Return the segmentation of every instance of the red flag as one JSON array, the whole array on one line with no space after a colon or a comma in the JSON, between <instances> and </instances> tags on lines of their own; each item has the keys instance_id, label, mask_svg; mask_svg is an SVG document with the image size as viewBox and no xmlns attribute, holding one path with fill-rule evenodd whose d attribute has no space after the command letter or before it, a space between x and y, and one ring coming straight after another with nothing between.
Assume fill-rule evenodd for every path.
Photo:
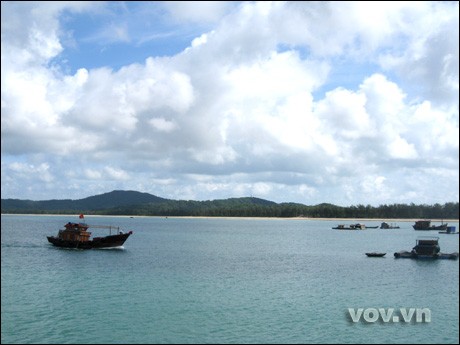
<instances>
[{"instance_id":1,"label":"red flag","mask_svg":"<svg viewBox=\"0 0 460 345\"><path fill-rule=\"evenodd\" d=\"M79 216L80 219L83 219L84 217L83 213L82 215L81 213Z\"/></svg>"}]
</instances>

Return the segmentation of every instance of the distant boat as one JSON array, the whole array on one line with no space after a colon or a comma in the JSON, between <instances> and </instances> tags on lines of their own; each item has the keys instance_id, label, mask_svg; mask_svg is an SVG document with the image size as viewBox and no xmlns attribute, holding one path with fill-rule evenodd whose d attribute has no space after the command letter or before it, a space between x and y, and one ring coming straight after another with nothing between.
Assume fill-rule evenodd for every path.
<instances>
[{"instance_id":1,"label":"distant boat","mask_svg":"<svg viewBox=\"0 0 460 345\"><path fill-rule=\"evenodd\" d=\"M459 232L456 232L456 227L454 226L448 226L446 231L440 231L437 233L442 234L459 234Z\"/></svg>"},{"instance_id":2,"label":"distant boat","mask_svg":"<svg viewBox=\"0 0 460 345\"><path fill-rule=\"evenodd\" d=\"M352 224L347 226L343 224L340 224L335 227L331 228L333 229L340 230L361 230L365 229L365 226L360 224Z\"/></svg>"},{"instance_id":3,"label":"distant boat","mask_svg":"<svg viewBox=\"0 0 460 345\"><path fill-rule=\"evenodd\" d=\"M447 228L448 224L446 223L441 222L441 225L436 226L432 225L431 224L431 220L417 220L413 226L414 230L447 230Z\"/></svg>"},{"instance_id":4,"label":"distant boat","mask_svg":"<svg viewBox=\"0 0 460 345\"><path fill-rule=\"evenodd\" d=\"M405 251L395 252L394 255L395 258L400 258L423 259L447 259L458 260L459 252L449 253L440 253L439 238L437 237L426 237L421 237L416 240L416 246L410 251Z\"/></svg>"},{"instance_id":5,"label":"distant boat","mask_svg":"<svg viewBox=\"0 0 460 345\"><path fill-rule=\"evenodd\" d=\"M382 222L380 226L380 229L399 229L400 227L393 224L389 224L386 222Z\"/></svg>"},{"instance_id":6,"label":"distant boat","mask_svg":"<svg viewBox=\"0 0 460 345\"><path fill-rule=\"evenodd\" d=\"M369 257L382 257L386 255L386 253L372 252L368 252L370 253L364 253Z\"/></svg>"},{"instance_id":7,"label":"distant boat","mask_svg":"<svg viewBox=\"0 0 460 345\"><path fill-rule=\"evenodd\" d=\"M345 224L340 224L337 226L332 228L332 229L341 230L362 230L370 228L378 228L378 226L366 226L365 224L357 223L355 224L350 224L349 226L343 225Z\"/></svg>"},{"instance_id":8,"label":"distant boat","mask_svg":"<svg viewBox=\"0 0 460 345\"><path fill-rule=\"evenodd\" d=\"M100 225L98 226L91 226L93 228L105 228L110 230L110 235L103 237L97 237L90 239L92 233L87 231L90 226L84 223L74 223L68 222L63 229L59 231L57 236L47 236L48 241L55 246L64 248L85 249L106 248L121 247L128 238L133 232L131 231L124 233L117 227ZM112 236L112 230L116 232ZM80 218L84 218L81 215Z\"/></svg>"}]
</instances>

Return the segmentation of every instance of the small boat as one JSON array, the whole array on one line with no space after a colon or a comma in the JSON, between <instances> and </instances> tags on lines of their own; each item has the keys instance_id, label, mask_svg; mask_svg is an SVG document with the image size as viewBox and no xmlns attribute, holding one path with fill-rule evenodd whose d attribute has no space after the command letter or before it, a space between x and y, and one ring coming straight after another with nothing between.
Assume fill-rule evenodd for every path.
<instances>
[{"instance_id":1,"label":"small boat","mask_svg":"<svg viewBox=\"0 0 460 345\"><path fill-rule=\"evenodd\" d=\"M358 230L353 227L351 226L346 226L342 224L341 224L337 225L338 226L332 228L332 229L341 230Z\"/></svg>"},{"instance_id":2,"label":"small boat","mask_svg":"<svg viewBox=\"0 0 460 345\"><path fill-rule=\"evenodd\" d=\"M352 224L348 226L342 225L344 224L340 224L336 227L331 228L333 229L340 230L362 230L366 229L366 226L363 224L358 223L356 224Z\"/></svg>"},{"instance_id":3,"label":"small boat","mask_svg":"<svg viewBox=\"0 0 460 345\"><path fill-rule=\"evenodd\" d=\"M434 226L436 225L431 225L431 220L417 220L413 226L414 230L447 230L447 228L448 224L446 223L441 222L441 225Z\"/></svg>"},{"instance_id":4,"label":"small boat","mask_svg":"<svg viewBox=\"0 0 460 345\"><path fill-rule=\"evenodd\" d=\"M400 227L393 224L390 224L386 222L382 222L380 226L380 229L399 229Z\"/></svg>"},{"instance_id":5,"label":"small boat","mask_svg":"<svg viewBox=\"0 0 460 345\"><path fill-rule=\"evenodd\" d=\"M118 227L101 225L91 226L93 228L104 228L110 230L110 235L103 237L95 237L91 240L91 232L87 231L90 226L87 224L82 222L76 223L68 222L63 229L59 231L57 236L47 236L48 241L55 246L64 248L83 249L108 248L121 247L128 238L133 232L131 231L125 233ZM116 234L111 234L113 230ZM81 214L79 218L83 218Z\"/></svg>"},{"instance_id":6,"label":"small boat","mask_svg":"<svg viewBox=\"0 0 460 345\"><path fill-rule=\"evenodd\" d=\"M456 232L456 227L454 226L449 226L446 231L440 231L437 233L442 234L459 234L459 232Z\"/></svg>"},{"instance_id":7,"label":"small boat","mask_svg":"<svg viewBox=\"0 0 460 345\"><path fill-rule=\"evenodd\" d=\"M449 253L440 253L439 238L437 237L421 237L416 240L416 246L410 251L405 251L395 252L394 255L395 258L400 258L423 259L447 259L458 260L459 252Z\"/></svg>"},{"instance_id":8,"label":"small boat","mask_svg":"<svg viewBox=\"0 0 460 345\"><path fill-rule=\"evenodd\" d=\"M368 253L364 253L369 257L382 257L386 255L386 253L374 252L370 252Z\"/></svg>"}]
</instances>

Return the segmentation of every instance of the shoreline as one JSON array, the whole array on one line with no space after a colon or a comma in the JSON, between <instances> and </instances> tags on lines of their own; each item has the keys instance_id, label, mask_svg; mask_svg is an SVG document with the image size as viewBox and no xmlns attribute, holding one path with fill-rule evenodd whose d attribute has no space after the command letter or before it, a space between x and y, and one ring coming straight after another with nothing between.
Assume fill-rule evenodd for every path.
<instances>
[{"instance_id":1,"label":"shoreline","mask_svg":"<svg viewBox=\"0 0 460 345\"><path fill-rule=\"evenodd\" d=\"M222 219L263 220L286 220L321 221L352 222L351 223L364 221L369 222L414 222L420 220L429 220L425 218L335 218L324 218L302 217L234 217L212 216L165 216L125 215L86 215L87 218L100 217L138 218L162 218L169 219L167 218L176 219ZM41 216L64 217L80 217L76 214L18 214L2 213L1 216ZM460 219L444 219L432 218L434 219L428 219L432 222L453 223L458 223Z\"/></svg>"}]
</instances>

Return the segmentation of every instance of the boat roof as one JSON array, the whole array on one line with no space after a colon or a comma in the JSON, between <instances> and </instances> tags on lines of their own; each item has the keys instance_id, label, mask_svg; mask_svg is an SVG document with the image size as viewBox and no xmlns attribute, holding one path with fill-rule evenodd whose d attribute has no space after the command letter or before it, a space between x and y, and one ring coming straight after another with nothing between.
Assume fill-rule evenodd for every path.
<instances>
[{"instance_id":1,"label":"boat roof","mask_svg":"<svg viewBox=\"0 0 460 345\"><path fill-rule=\"evenodd\" d=\"M416 241L417 245L432 245L436 244L436 246L439 242L439 237L431 236L419 236Z\"/></svg>"},{"instance_id":2,"label":"boat roof","mask_svg":"<svg viewBox=\"0 0 460 345\"><path fill-rule=\"evenodd\" d=\"M436 236L420 236L416 238L418 239L417 240L437 240L440 238Z\"/></svg>"}]
</instances>

